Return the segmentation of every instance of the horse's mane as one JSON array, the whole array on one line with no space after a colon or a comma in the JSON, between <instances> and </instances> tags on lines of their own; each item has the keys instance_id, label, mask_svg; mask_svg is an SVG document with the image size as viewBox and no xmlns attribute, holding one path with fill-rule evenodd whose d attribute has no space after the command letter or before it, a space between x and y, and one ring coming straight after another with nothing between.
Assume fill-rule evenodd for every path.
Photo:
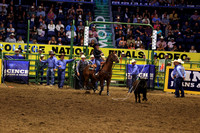
<instances>
[{"instance_id":1,"label":"horse's mane","mask_svg":"<svg viewBox=\"0 0 200 133\"><path fill-rule=\"evenodd\" d=\"M108 58L107 58L105 63L109 62L107 61L112 57L110 56L114 53L110 53L112 54L109 54Z\"/></svg>"}]
</instances>

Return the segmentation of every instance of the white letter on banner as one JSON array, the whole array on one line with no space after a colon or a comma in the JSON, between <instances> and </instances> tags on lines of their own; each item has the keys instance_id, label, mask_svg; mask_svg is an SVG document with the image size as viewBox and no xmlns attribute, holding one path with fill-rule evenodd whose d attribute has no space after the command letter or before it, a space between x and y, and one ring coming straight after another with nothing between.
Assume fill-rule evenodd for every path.
<instances>
[{"instance_id":1,"label":"white letter on banner","mask_svg":"<svg viewBox=\"0 0 200 133\"><path fill-rule=\"evenodd\" d=\"M98 34L98 38L101 39L105 39L107 37L107 33L103 30L100 30L96 33ZM104 32L102 34L105 36L100 36L99 34L100 32Z\"/></svg>"},{"instance_id":2,"label":"white letter on banner","mask_svg":"<svg viewBox=\"0 0 200 133\"><path fill-rule=\"evenodd\" d=\"M24 73L24 70L20 70L20 73Z\"/></svg>"},{"instance_id":3,"label":"white letter on banner","mask_svg":"<svg viewBox=\"0 0 200 133\"><path fill-rule=\"evenodd\" d=\"M107 44L103 43L108 41L106 40L101 40L99 41L100 47L107 47Z\"/></svg>"},{"instance_id":4,"label":"white letter on banner","mask_svg":"<svg viewBox=\"0 0 200 133\"><path fill-rule=\"evenodd\" d=\"M1 49L0 47L0 49L3 50L3 44L0 44Z\"/></svg>"},{"instance_id":5,"label":"white letter on banner","mask_svg":"<svg viewBox=\"0 0 200 133\"><path fill-rule=\"evenodd\" d=\"M197 79L200 80L200 72L194 72L193 70L193 77L192 81L197 82Z\"/></svg>"},{"instance_id":6,"label":"white letter on banner","mask_svg":"<svg viewBox=\"0 0 200 133\"><path fill-rule=\"evenodd\" d=\"M186 74L185 81L191 81L190 77L191 71L186 71Z\"/></svg>"}]
</instances>

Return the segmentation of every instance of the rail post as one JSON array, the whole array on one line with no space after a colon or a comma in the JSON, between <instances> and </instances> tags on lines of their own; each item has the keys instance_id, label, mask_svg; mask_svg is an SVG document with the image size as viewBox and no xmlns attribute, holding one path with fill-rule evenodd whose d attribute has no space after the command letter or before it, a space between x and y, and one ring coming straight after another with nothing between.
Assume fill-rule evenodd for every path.
<instances>
[{"instance_id":1,"label":"rail post","mask_svg":"<svg viewBox=\"0 0 200 133\"><path fill-rule=\"evenodd\" d=\"M29 46L30 32L30 20L28 20L27 34L27 48L26 59L28 59L29 51Z\"/></svg>"}]
</instances>

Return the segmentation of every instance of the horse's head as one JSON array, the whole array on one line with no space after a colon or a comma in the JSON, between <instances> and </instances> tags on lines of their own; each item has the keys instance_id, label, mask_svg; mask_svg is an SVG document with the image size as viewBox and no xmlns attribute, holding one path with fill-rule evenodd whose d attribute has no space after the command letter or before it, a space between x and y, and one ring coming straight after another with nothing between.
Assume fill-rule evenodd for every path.
<instances>
[{"instance_id":1,"label":"horse's head","mask_svg":"<svg viewBox=\"0 0 200 133\"><path fill-rule=\"evenodd\" d=\"M114 62L119 63L119 60L117 55L114 51L111 55L111 61Z\"/></svg>"}]
</instances>

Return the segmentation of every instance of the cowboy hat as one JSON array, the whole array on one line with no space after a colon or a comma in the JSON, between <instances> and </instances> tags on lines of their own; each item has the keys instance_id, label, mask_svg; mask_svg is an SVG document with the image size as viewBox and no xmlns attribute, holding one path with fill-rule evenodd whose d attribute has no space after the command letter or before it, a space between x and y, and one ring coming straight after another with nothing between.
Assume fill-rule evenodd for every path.
<instances>
[{"instance_id":1,"label":"cowboy hat","mask_svg":"<svg viewBox=\"0 0 200 133\"><path fill-rule=\"evenodd\" d=\"M49 55L55 55L55 54L52 50L51 52L50 50Z\"/></svg>"},{"instance_id":2,"label":"cowboy hat","mask_svg":"<svg viewBox=\"0 0 200 133\"><path fill-rule=\"evenodd\" d=\"M62 57L60 56L65 56L65 53L61 53L59 56L60 59Z\"/></svg>"},{"instance_id":3,"label":"cowboy hat","mask_svg":"<svg viewBox=\"0 0 200 133\"><path fill-rule=\"evenodd\" d=\"M16 36L14 35L16 34L12 33L8 36Z\"/></svg>"},{"instance_id":4,"label":"cowboy hat","mask_svg":"<svg viewBox=\"0 0 200 133\"><path fill-rule=\"evenodd\" d=\"M136 62L136 60L134 59L132 59L131 62L132 63Z\"/></svg>"},{"instance_id":5,"label":"cowboy hat","mask_svg":"<svg viewBox=\"0 0 200 133\"><path fill-rule=\"evenodd\" d=\"M161 35L160 39L164 39L163 35L162 37Z\"/></svg>"},{"instance_id":6,"label":"cowboy hat","mask_svg":"<svg viewBox=\"0 0 200 133\"><path fill-rule=\"evenodd\" d=\"M44 57L44 55L42 54L39 56Z\"/></svg>"},{"instance_id":7,"label":"cowboy hat","mask_svg":"<svg viewBox=\"0 0 200 133\"><path fill-rule=\"evenodd\" d=\"M19 49L15 49L15 52L19 51Z\"/></svg>"},{"instance_id":8,"label":"cowboy hat","mask_svg":"<svg viewBox=\"0 0 200 133\"><path fill-rule=\"evenodd\" d=\"M173 63L176 62L183 64L185 63L180 59L176 60L176 58L173 62L172 60Z\"/></svg>"},{"instance_id":9,"label":"cowboy hat","mask_svg":"<svg viewBox=\"0 0 200 133\"><path fill-rule=\"evenodd\" d=\"M81 55L81 59L84 58L86 58L85 55Z\"/></svg>"},{"instance_id":10,"label":"cowboy hat","mask_svg":"<svg viewBox=\"0 0 200 133\"><path fill-rule=\"evenodd\" d=\"M95 57L94 56L93 53L90 57L91 58Z\"/></svg>"},{"instance_id":11,"label":"cowboy hat","mask_svg":"<svg viewBox=\"0 0 200 133\"><path fill-rule=\"evenodd\" d=\"M39 49L39 51L44 51L41 49Z\"/></svg>"}]
</instances>

